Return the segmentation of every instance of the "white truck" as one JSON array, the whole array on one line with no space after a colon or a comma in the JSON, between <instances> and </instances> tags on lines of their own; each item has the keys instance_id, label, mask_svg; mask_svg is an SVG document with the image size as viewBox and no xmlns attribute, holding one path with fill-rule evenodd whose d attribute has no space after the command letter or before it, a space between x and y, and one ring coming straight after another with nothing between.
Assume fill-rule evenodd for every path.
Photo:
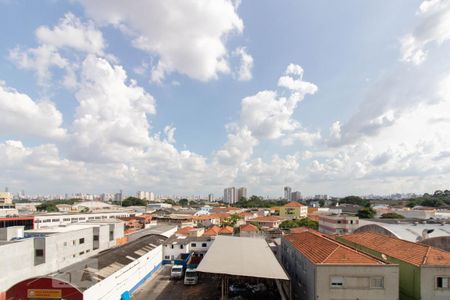
<instances>
[{"instance_id":1,"label":"white truck","mask_svg":"<svg viewBox=\"0 0 450 300\"><path fill-rule=\"evenodd\" d=\"M181 279L183 276L183 266L181 265L173 265L171 269L171 272L170 277L173 279Z\"/></svg>"},{"instance_id":2,"label":"white truck","mask_svg":"<svg viewBox=\"0 0 450 300\"><path fill-rule=\"evenodd\" d=\"M184 282L185 285L194 285L198 283L198 274L196 270L197 269L187 269L185 273Z\"/></svg>"}]
</instances>

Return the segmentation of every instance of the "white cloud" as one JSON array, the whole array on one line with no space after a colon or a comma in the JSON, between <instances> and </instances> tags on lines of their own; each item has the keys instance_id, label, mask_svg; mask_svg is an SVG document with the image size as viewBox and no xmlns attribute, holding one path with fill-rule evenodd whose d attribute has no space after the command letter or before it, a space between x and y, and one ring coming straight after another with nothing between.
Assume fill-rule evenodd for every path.
<instances>
[{"instance_id":1,"label":"white cloud","mask_svg":"<svg viewBox=\"0 0 450 300\"><path fill-rule=\"evenodd\" d=\"M22 49L17 47L9 51L9 58L20 68L35 71L38 79L38 84L44 86L49 84L51 77L51 68L55 67L66 70L66 74L62 80L62 84L67 87L72 89L76 87L77 83L76 71L79 63L76 56L71 60L61 54L61 49L66 48L87 53L94 53L102 56L105 43L101 32L97 30L92 22L83 23L80 19L71 13L67 13L60 19L58 24L51 29L46 26L38 27L35 33L40 45L35 48Z\"/></svg>"},{"instance_id":2,"label":"white cloud","mask_svg":"<svg viewBox=\"0 0 450 300\"><path fill-rule=\"evenodd\" d=\"M104 59L89 55L82 64L80 88L75 97L79 102L72 130L76 146L73 150L73 155L87 160L94 159L103 159L117 161L126 161L141 153L144 147L148 145L150 141L147 114L155 114L155 105L153 97L136 84L133 80L128 80L125 70L120 66L111 64Z\"/></svg>"},{"instance_id":3,"label":"white cloud","mask_svg":"<svg viewBox=\"0 0 450 300\"><path fill-rule=\"evenodd\" d=\"M401 60L407 62L417 65L421 64L427 58L427 54L430 44L435 43L439 45L450 39L450 2L446 0L425 0L420 6L418 14L420 22L415 28L412 33L405 35L401 40Z\"/></svg>"},{"instance_id":4,"label":"white cloud","mask_svg":"<svg viewBox=\"0 0 450 300\"><path fill-rule=\"evenodd\" d=\"M243 29L243 22L237 14L236 8L231 1L225 0L210 1L206 0L190 0L182 1L170 0L161 2L155 0L136 2L124 2L119 0L109 1L89 1L81 0L89 16L101 24L111 24L134 38L133 45L151 54L158 54L159 60L152 70L152 81L161 82L167 74L175 71L203 81L214 79L221 73L229 73L225 41L227 37L234 32L240 33Z\"/></svg>"},{"instance_id":5,"label":"white cloud","mask_svg":"<svg viewBox=\"0 0 450 300\"><path fill-rule=\"evenodd\" d=\"M45 101L35 102L27 95L19 92L11 88L7 87L5 83L0 81L0 132L4 135L9 135L14 134L21 135L34 136L55 139L62 139L66 134L66 130L61 127L63 118L61 113L51 101Z\"/></svg>"},{"instance_id":6,"label":"white cloud","mask_svg":"<svg viewBox=\"0 0 450 300\"><path fill-rule=\"evenodd\" d=\"M228 132L227 141L223 147L216 154L216 158L219 163L224 165L233 166L238 166L245 161L250 158L253 152L253 148L258 144L258 140L252 136L252 132L248 128L244 127L242 128L234 128L230 134Z\"/></svg>"},{"instance_id":7,"label":"white cloud","mask_svg":"<svg viewBox=\"0 0 450 300\"><path fill-rule=\"evenodd\" d=\"M278 92L272 90L260 91L255 95L244 98L241 103L240 122L241 126L247 126L252 133L252 135L258 139L276 139L289 134L293 134L285 144L291 144L295 140L308 140L308 143L315 139L316 134L309 134L304 130L299 122L292 117L299 102L302 101L307 94L314 94L317 90L317 86L302 79L303 73L303 69L297 65L290 64L287 69L284 76L280 77L278 85L289 89L292 93L287 97L279 96Z\"/></svg>"},{"instance_id":8,"label":"white cloud","mask_svg":"<svg viewBox=\"0 0 450 300\"><path fill-rule=\"evenodd\" d=\"M172 126L166 126L164 129L164 133L166 137L167 142L171 144L174 144L176 142L175 137L174 138L176 128Z\"/></svg>"},{"instance_id":9,"label":"white cloud","mask_svg":"<svg viewBox=\"0 0 450 300\"><path fill-rule=\"evenodd\" d=\"M252 79L252 77L253 59L251 55L247 53L245 47L238 47L233 53L234 55L239 57L240 61L240 64L239 69L237 72L237 76L238 80L243 81L247 81L251 79Z\"/></svg>"},{"instance_id":10,"label":"white cloud","mask_svg":"<svg viewBox=\"0 0 450 300\"><path fill-rule=\"evenodd\" d=\"M49 69L52 67L64 68L68 65L68 61L60 55L55 47L50 45L41 45L40 47L23 50L21 48L17 47L9 51L9 59L13 61L18 67L22 69L35 71L37 76L38 82L41 85L46 85L51 78L51 74Z\"/></svg>"},{"instance_id":11,"label":"white cloud","mask_svg":"<svg viewBox=\"0 0 450 300\"><path fill-rule=\"evenodd\" d=\"M36 31L36 35L40 43L46 45L51 45L57 48L62 48L66 47L85 52L102 55L105 44L102 33L98 30L96 28L92 22L82 23L80 19L71 13L66 13L63 18L60 19L58 24L51 29L46 26L39 27Z\"/></svg>"}]
</instances>

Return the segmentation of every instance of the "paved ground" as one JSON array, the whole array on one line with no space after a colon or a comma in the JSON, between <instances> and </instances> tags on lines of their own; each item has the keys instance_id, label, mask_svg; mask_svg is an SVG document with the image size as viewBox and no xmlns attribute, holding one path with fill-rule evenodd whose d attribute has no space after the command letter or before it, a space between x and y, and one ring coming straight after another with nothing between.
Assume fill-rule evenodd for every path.
<instances>
[{"instance_id":1,"label":"paved ground","mask_svg":"<svg viewBox=\"0 0 450 300\"><path fill-rule=\"evenodd\" d=\"M170 280L170 272L171 266L167 265L162 267L160 271L153 278L148 281L135 292L132 297L133 300L168 300L172 299L179 300L189 300L193 299L198 300L213 300L220 299L220 290L218 282L210 278L200 278L199 283L193 286L185 286L182 280Z\"/></svg>"}]
</instances>

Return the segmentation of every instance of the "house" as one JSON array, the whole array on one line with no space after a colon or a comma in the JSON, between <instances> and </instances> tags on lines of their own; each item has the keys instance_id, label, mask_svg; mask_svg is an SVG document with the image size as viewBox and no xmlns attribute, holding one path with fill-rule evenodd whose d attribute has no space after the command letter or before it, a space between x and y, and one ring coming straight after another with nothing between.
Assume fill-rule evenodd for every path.
<instances>
[{"instance_id":1,"label":"house","mask_svg":"<svg viewBox=\"0 0 450 300\"><path fill-rule=\"evenodd\" d=\"M221 230L218 233L218 235L233 235L234 231L234 228L230 226L225 226L219 229Z\"/></svg>"},{"instance_id":2,"label":"house","mask_svg":"<svg viewBox=\"0 0 450 300\"><path fill-rule=\"evenodd\" d=\"M255 223L261 226L262 227L274 228L278 228L281 223L282 222L286 220L286 218L283 218L275 216L265 216L263 217L259 217L255 218L250 221L246 222L249 223Z\"/></svg>"},{"instance_id":3,"label":"house","mask_svg":"<svg viewBox=\"0 0 450 300\"><path fill-rule=\"evenodd\" d=\"M211 237L216 236L218 235L221 228L219 226L213 225L204 232L203 236L207 236Z\"/></svg>"},{"instance_id":4,"label":"house","mask_svg":"<svg viewBox=\"0 0 450 300\"><path fill-rule=\"evenodd\" d=\"M175 234L178 236L197 237L199 237L203 235L205 230L203 229L205 228L196 228L189 226L185 227L183 227L178 230Z\"/></svg>"},{"instance_id":5,"label":"house","mask_svg":"<svg viewBox=\"0 0 450 300\"><path fill-rule=\"evenodd\" d=\"M291 280L292 294L292 299L303 299L307 300L320 299L356 299L375 300L384 299L397 300L399 293L399 269L398 265L386 262L357 251L336 241L331 238L311 229L306 229L297 233L286 235L281 238L281 246L279 252L280 259Z\"/></svg>"},{"instance_id":6,"label":"house","mask_svg":"<svg viewBox=\"0 0 450 300\"><path fill-rule=\"evenodd\" d=\"M143 227L139 220L135 217L122 217L117 219L124 221L125 225L125 232L128 233L138 230L142 229Z\"/></svg>"},{"instance_id":7,"label":"house","mask_svg":"<svg viewBox=\"0 0 450 300\"><path fill-rule=\"evenodd\" d=\"M194 237L176 236L172 236L164 242L163 247L163 263L170 263L185 264L192 253L200 255L204 255L212 244L214 240L209 237Z\"/></svg>"},{"instance_id":8,"label":"house","mask_svg":"<svg viewBox=\"0 0 450 300\"><path fill-rule=\"evenodd\" d=\"M246 222L257 217L258 216L256 212L252 212L246 211L247 212L242 212L238 214L239 218L240 216L244 222Z\"/></svg>"},{"instance_id":9,"label":"house","mask_svg":"<svg viewBox=\"0 0 450 300\"><path fill-rule=\"evenodd\" d=\"M328 215L318 215L319 229L320 232L328 234L336 234L340 235L353 233L359 226L359 219L357 216L344 214L332 214Z\"/></svg>"},{"instance_id":10,"label":"house","mask_svg":"<svg viewBox=\"0 0 450 300\"><path fill-rule=\"evenodd\" d=\"M199 226L208 227L212 225L220 225L221 223L221 216L220 216L217 214L212 214L208 215L204 215L194 216L193 219L192 219L195 226Z\"/></svg>"},{"instance_id":11,"label":"house","mask_svg":"<svg viewBox=\"0 0 450 300\"><path fill-rule=\"evenodd\" d=\"M427 245L403 240L371 232L362 232L336 238L337 240L353 248L379 258L387 262L399 264L400 286L400 299L432 299L437 300L450 299L450 253Z\"/></svg>"},{"instance_id":12,"label":"house","mask_svg":"<svg viewBox=\"0 0 450 300\"><path fill-rule=\"evenodd\" d=\"M259 228L252 224L244 224L246 225L241 225L239 228L239 236L244 237L255 237L260 236L260 233Z\"/></svg>"},{"instance_id":13,"label":"house","mask_svg":"<svg viewBox=\"0 0 450 300\"><path fill-rule=\"evenodd\" d=\"M307 217L308 211L308 207L304 205L300 204L302 203L292 201L288 203L283 206L279 207L279 215L280 217L284 217L290 219L297 219Z\"/></svg>"}]
</instances>

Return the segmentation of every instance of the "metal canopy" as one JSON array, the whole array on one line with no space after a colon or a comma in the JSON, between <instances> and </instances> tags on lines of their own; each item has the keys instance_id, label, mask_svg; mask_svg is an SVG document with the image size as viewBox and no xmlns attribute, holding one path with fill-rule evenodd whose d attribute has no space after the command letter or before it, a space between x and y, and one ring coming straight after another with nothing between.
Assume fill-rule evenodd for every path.
<instances>
[{"instance_id":1,"label":"metal canopy","mask_svg":"<svg viewBox=\"0 0 450 300\"><path fill-rule=\"evenodd\" d=\"M207 273L222 274L238 276L244 276L262 278L285 280L290 280L275 257L269 246L265 240L260 238L235 237L229 236L217 236L214 242L197 268L197 271Z\"/></svg>"}]
</instances>

